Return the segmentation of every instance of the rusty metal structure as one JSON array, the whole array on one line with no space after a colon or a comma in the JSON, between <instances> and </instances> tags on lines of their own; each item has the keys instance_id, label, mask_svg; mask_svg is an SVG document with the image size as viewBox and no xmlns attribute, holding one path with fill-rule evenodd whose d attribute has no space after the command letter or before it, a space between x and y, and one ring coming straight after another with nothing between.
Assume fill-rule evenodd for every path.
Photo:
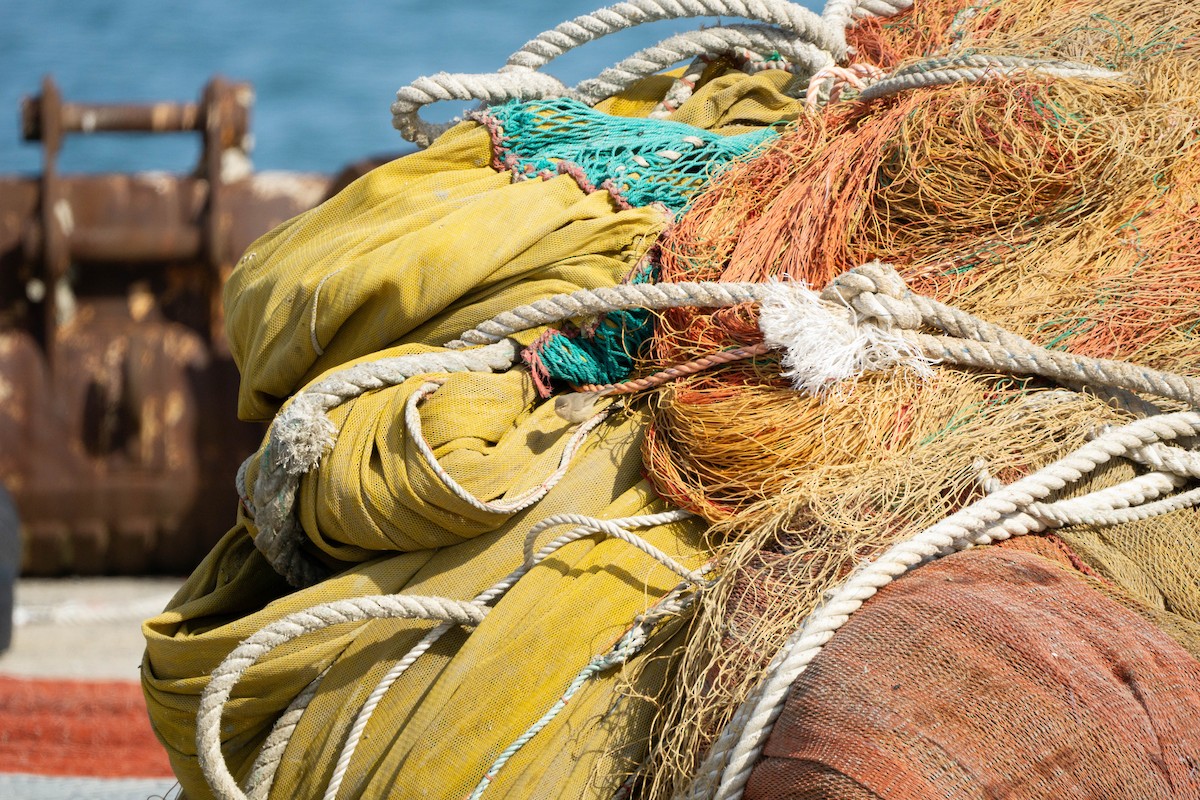
<instances>
[{"instance_id":1,"label":"rusty metal structure","mask_svg":"<svg viewBox=\"0 0 1200 800\"><path fill-rule=\"evenodd\" d=\"M262 428L235 422L237 374L224 339L220 297L222 284L243 250L264 231L320 202L331 187L328 175L252 172L248 156L251 86L214 77L196 103L92 104L66 102L50 77L45 79L39 95L23 101L23 139L42 143L43 169L39 176L0 176L0 479L17 501L25 541L22 571L28 575L176 572L190 569L229 525L237 502L231 481L238 463L257 446ZM60 174L57 158L68 136L103 132L192 133L202 137L201 158L193 174Z\"/></svg>"}]
</instances>

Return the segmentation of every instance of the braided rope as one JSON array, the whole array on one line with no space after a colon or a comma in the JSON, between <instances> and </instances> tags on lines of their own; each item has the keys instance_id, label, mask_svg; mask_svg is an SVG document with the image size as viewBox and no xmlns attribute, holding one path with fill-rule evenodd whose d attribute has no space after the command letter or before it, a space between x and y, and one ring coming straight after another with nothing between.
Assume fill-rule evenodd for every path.
<instances>
[{"instance_id":1,"label":"braided rope","mask_svg":"<svg viewBox=\"0 0 1200 800\"><path fill-rule=\"evenodd\" d=\"M707 67L711 64L713 59L705 54L695 58L674 81L662 99L647 116L652 119L663 119L667 118L692 96Z\"/></svg>"},{"instance_id":2,"label":"braided rope","mask_svg":"<svg viewBox=\"0 0 1200 800\"><path fill-rule=\"evenodd\" d=\"M650 22L711 16L744 18L772 25L791 33L793 37L814 44L840 59L845 53L844 29L831 25L810 10L796 3L783 0L629 0L575 18L537 36L508 58L504 71L538 69L572 49L610 34Z\"/></svg>"},{"instance_id":3,"label":"braided rope","mask_svg":"<svg viewBox=\"0 0 1200 800\"><path fill-rule=\"evenodd\" d=\"M755 345L711 353L696 359L669 367L644 378L634 379L612 384L588 384L576 388L578 392L599 397L634 393L657 387L681 378L692 375L713 367L766 354L771 349L764 342Z\"/></svg>"},{"instance_id":4,"label":"braided rope","mask_svg":"<svg viewBox=\"0 0 1200 800\"><path fill-rule=\"evenodd\" d=\"M771 284L755 283L682 282L649 284L622 284L549 297L501 314L465 333L460 338L446 344L447 348L456 349L499 341L517 332L578 317L592 316L618 310L641 309L659 310L680 307L723 307L761 300L773 291Z\"/></svg>"},{"instance_id":5,"label":"braided rope","mask_svg":"<svg viewBox=\"0 0 1200 800\"><path fill-rule=\"evenodd\" d=\"M873 262L840 275L819 295L831 311L841 307L855 314L856 324L871 323L886 331L893 329L927 359L951 365L1047 377L1069 384L1094 384L1150 393L1200 406L1200 380L1117 361L1095 358L1044 349L1017 335L957 309L911 292L891 266ZM719 283L627 284L554 296L503 313L447 344L451 349L498 340L524 330L569 319L637 308L657 310L679 307L724 307L809 292L801 283ZM951 335L937 336L915 332L924 324Z\"/></svg>"},{"instance_id":6,"label":"braided rope","mask_svg":"<svg viewBox=\"0 0 1200 800\"><path fill-rule=\"evenodd\" d=\"M903 542L894 545L877 559L857 570L816 609L786 643L767 668L764 677L714 743L690 789L681 797L691 800L735 800L739 798L765 742L784 705L789 689L849 616L880 589L920 563L956 551L1044 529L1046 522L1025 512L1031 504L1094 471L1100 465L1158 442L1200 434L1200 413L1188 411L1142 419L1119 428L1110 429L1072 453L1037 472L1000 489ZM1176 501L1192 504L1200 500L1200 491L1180 495Z\"/></svg>"},{"instance_id":7,"label":"braided rope","mask_svg":"<svg viewBox=\"0 0 1200 800\"><path fill-rule=\"evenodd\" d=\"M912 7L912 0L828 0L821 16L827 24L844 31L850 28L860 20L878 17L887 18L894 16Z\"/></svg>"},{"instance_id":8,"label":"braided rope","mask_svg":"<svg viewBox=\"0 0 1200 800\"><path fill-rule=\"evenodd\" d=\"M574 516L578 520L584 520L587 526L560 537L544 546L535 553L530 550L532 542L539 532L550 526L545 522L534 526L527 535L525 545L525 559L521 566L501 580L477 595L471 602L480 606L490 604L505 594L521 577L564 545L583 536L598 533L609 535L615 529L620 532L616 537L633 545L677 573L689 578L695 573L678 564L644 540L624 530L625 527L650 527L691 518L692 514L681 509L662 513L601 521L590 517ZM431 630L382 678L359 711L339 757L323 800L335 800L361 738L374 711L388 690L410 666L447 632L452 628L450 624L442 623ZM580 530L585 532L580 535L573 535Z\"/></svg>"},{"instance_id":9,"label":"braided rope","mask_svg":"<svg viewBox=\"0 0 1200 800\"><path fill-rule=\"evenodd\" d=\"M437 619L461 625L476 626L482 622L487 612L486 608L471 602L454 601L444 598L401 595L380 595L339 600L290 614L256 632L237 646L213 672L202 694L196 719L198 760L209 787L220 800L248 800L229 771L221 749L221 715L234 687L249 668L270 651L300 636L338 624L375 619Z\"/></svg>"},{"instance_id":10,"label":"braided rope","mask_svg":"<svg viewBox=\"0 0 1200 800\"><path fill-rule=\"evenodd\" d=\"M478 510L490 513L509 514L525 509L539 501L560 481L567 471L571 460L582 445L588 434L606 419L614 407L610 406L600 411L584 422L569 438L563 450L557 468L539 484L511 498L501 501L491 502L481 501L459 484L440 464L424 437L418 407L420 402L440 388L443 382L427 382L411 395L406 403L404 419L413 443L429 468L454 495Z\"/></svg>"},{"instance_id":11,"label":"braided rope","mask_svg":"<svg viewBox=\"0 0 1200 800\"><path fill-rule=\"evenodd\" d=\"M1094 80L1120 80L1123 73L1103 69L1090 65L1071 61L998 55L966 55L927 60L903 68L863 89L859 95L860 100L869 101L914 89L965 82L976 83L1019 74L1025 74L1061 78L1078 78Z\"/></svg>"},{"instance_id":12,"label":"braided rope","mask_svg":"<svg viewBox=\"0 0 1200 800\"><path fill-rule=\"evenodd\" d=\"M833 57L823 49L788 32L761 25L733 25L680 33L640 51L571 89L556 79L543 73L510 67L496 73L471 74L443 72L420 78L397 92L397 99L392 105L393 125L405 139L424 147L455 123L431 124L420 118L419 109L434 102L449 100L480 100L489 105L512 100L529 100L567 97L592 105L620 92L639 80L692 57L725 52L740 48L756 52L778 52L807 74L833 63Z\"/></svg>"},{"instance_id":13,"label":"braided rope","mask_svg":"<svg viewBox=\"0 0 1200 800\"><path fill-rule=\"evenodd\" d=\"M861 92L874 80L881 80L885 75L878 67L864 62L853 64L847 67L831 66L820 69L812 75L805 91L805 106L807 110L814 111L824 104L838 100L846 88L852 88Z\"/></svg>"},{"instance_id":14,"label":"braided rope","mask_svg":"<svg viewBox=\"0 0 1200 800\"><path fill-rule=\"evenodd\" d=\"M555 550L572 541L598 533L627 542L685 579L694 583L702 583L702 572L687 569L661 550L643 539L628 532L625 527L648 527L682 520L694 516L689 512L678 509L654 515L614 520L605 520L569 513L553 515L539 522L528 532L525 542L526 563L537 564ZM532 546L538 535L549 528L562 525L578 526L571 531L556 538L539 550L536 554L532 554Z\"/></svg>"},{"instance_id":15,"label":"braided rope","mask_svg":"<svg viewBox=\"0 0 1200 800\"><path fill-rule=\"evenodd\" d=\"M1200 478L1200 453L1186 450L1176 446L1172 446L1156 443L1130 452L1126 457L1152 469L1195 478Z\"/></svg>"},{"instance_id":16,"label":"braided rope","mask_svg":"<svg viewBox=\"0 0 1200 800\"><path fill-rule=\"evenodd\" d=\"M284 753L294 731L328 671L327 667L291 702L285 711L276 721L257 755L249 773L242 786L248 800L267 800Z\"/></svg>"},{"instance_id":17,"label":"braided rope","mask_svg":"<svg viewBox=\"0 0 1200 800\"><path fill-rule=\"evenodd\" d=\"M574 90L576 96L590 105L617 94L637 81L691 57L716 53L744 50L754 53L775 52L793 64L795 70L805 75L835 63L828 52L808 42L796 40L787 32L763 26L731 25L679 34L642 51L603 71L597 77L580 82Z\"/></svg>"},{"instance_id":18,"label":"braided rope","mask_svg":"<svg viewBox=\"0 0 1200 800\"><path fill-rule=\"evenodd\" d=\"M479 800L506 763L554 719L589 679L614 667L625 663L644 648L654 628L662 620L671 616L680 616L693 605L698 595L692 589L691 582L685 581L644 614L640 615L631 627L608 652L596 656L587 663L573 679L558 700L535 722L499 755L485 773L467 800Z\"/></svg>"}]
</instances>

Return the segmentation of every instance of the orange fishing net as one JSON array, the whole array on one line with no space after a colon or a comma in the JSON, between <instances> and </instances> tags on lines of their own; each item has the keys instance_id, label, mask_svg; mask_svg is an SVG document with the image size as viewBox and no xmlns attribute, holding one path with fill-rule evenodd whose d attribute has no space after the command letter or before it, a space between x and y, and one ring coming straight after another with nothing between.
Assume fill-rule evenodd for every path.
<instances>
[{"instance_id":1,"label":"orange fishing net","mask_svg":"<svg viewBox=\"0 0 1200 800\"><path fill-rule=\"evenodd\" d=\"M1080 576L1037 556L1008 549L987 548L947 557L886 588L845 625L795 688L748 785L745 800L924 800L931 798L1003 797L1012 800L1103 797L1112 800L1160 800L1200 797L1200 729L1193 723L1200 704L1200 663L1154 626L1090 588Z\"/></svg>"},{"instance_id":2,"label":"orange fishing net","mask_svg":"<svg viewBox=\"0 0 1200 800\"><path fill-rule=\"evenodd\" d=\"M819 290L850 268L874 260L892 263L912 291L943 301L1050 349L1197 376L1200 353L1195 313L1200 294L1200 12L1167 2L1002 0L978 6L918 0L911 12L891 20L867 20L849 33L859 61L887 73L937 58L976 53L1078 61L1121 73L1109 78L1062 78L1028 72L908 90L864 103L850 97L805 114L762 155L724 171L660 241L663 280L802 281ZM961 797L1004 786L1017 797L1169 797L1181 778L1159 774L1156 732L1168 737L1198 708L1195 664L1179 646L1200 655L1200 547L1194 545L1197 515L1187 510L1117 528L1067 527L1059 534L1089 578L1055 578L1053 592L1006 567L967 573L977 554L925 575L925 566L898 582L925 611L884 609L863 624L849 648L873 653L838 667L866 677L874 694L846 696L828 671L804 674L793 690L815 704L789 706L779 724L794 739L772 751L793 761L760 767L754 797ZM671 693L661 701L660 735L646 771L646 797L671 797L688 783L704 753L789 635L853 569L985 494L981 468L1008 483L1075 449L1100 429L1132 418L1093 393L1039 379L936 365L931 379L904 369L858 376L818 396L795 393L768 354L680 380L654 394L643 456L659 492L708 519L723 578L704 598ZM654 343L654 369L762 340L755 308L664 311ZM1107 670L1127 661L1099 648L1111 636L1150 658L1169 651L1170 669L1145 680L1165 695L1186 684L1146 728L1146 713L1128 705L1134 694ZM1059 642L1091 677L1084 723L1069 703L1076 686L1043 649L1028 653L1030 666L994 660L1031 642ZM1081 753L1058 783L1048 784L1030 751L1059 746ZM1008 726L989 703L1022 703L1033 670L1042 684ZM1072 491L1094 491L1139 473L1123 463ZM924 707L932 710L915 740L888 740ZM891 685L916 681L909 706L889 712ZM944 681L970 669L978 656L979 683L944 693ZM972 589L986 578L998 593L988 613L973 603ZM895 628L908 624L924 634L924 644L904 640ZM995 736L995 752L982 751L980 730ZM769 781L765 768L793 776ZM822 762L814 752L851 760Z\"/></svg>"}]
</instances>

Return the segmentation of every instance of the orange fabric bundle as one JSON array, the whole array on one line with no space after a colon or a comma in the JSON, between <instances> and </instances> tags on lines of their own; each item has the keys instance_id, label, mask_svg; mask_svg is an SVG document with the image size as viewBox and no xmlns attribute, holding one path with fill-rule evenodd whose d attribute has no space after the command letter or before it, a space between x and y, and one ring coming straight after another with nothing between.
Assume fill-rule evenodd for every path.
<instances>
[{"instance_id":1,"label":"orange fabric bundle","mask_svg":"<svg viewBox=\"0 0 1200 800\"><path fill-rule=\"evenodd\" d=\"M993 547L963 552L929 564L885 588L850 619L797 683L748 786L745 800L924 800L935 797L1037 800L1050 797L1142 800L1200 798L1200 663L1144 618L1092 589L1081 576L1028 552Z\"/></svg>"}]
</instances>

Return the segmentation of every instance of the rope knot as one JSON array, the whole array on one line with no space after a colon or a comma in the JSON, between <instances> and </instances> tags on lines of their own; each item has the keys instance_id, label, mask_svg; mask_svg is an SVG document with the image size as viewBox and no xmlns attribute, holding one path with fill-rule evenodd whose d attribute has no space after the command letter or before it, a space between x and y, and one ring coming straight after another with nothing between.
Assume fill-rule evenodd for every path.
<instances>
[{"instance_id":1,"label":"rope knot","mask_svg":"<svg viewBox=\"0 0 1200 800\"><path fill-rule=\"evenodd\" d=\"M922 324L921 310L911 301L912 293L892 265L874 261L852 269L834 278L820 294L822 300L844 305L854 310L860 321L872 321L884 327L917 330Z\"/></svg>"}]
</instances>

